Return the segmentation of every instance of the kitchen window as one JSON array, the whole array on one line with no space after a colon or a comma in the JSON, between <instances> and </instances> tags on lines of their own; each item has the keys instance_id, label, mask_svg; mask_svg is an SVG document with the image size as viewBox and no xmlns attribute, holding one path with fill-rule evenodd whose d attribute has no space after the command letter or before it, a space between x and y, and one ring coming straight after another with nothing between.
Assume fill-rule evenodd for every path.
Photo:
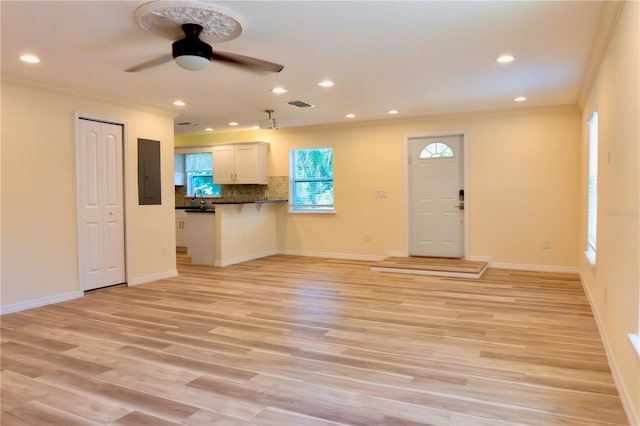
<instances>
[{"instance_id":1,"label":"kitchen window","mask_svg":"<svg viewBox=\"0 0 640 426\"><path fill-rule=\"evenodd\" d=\"M221 186L213 183L213 158L211 152L201 152L199 153L184 153L187 196L192 197L196 195L206 197L221 197Z\"/></svg>"},{"instance_id":2,"label":"kitchen window","mask_svg":"<svg viewBox=\"0 0 640 426\"><path fill-rule=\"evenodd\" d=\"M334 212L333 153L333 148L321 148L317 149L290 150L290 212L305 212L328 213Z\"/></svg>"}]
</instances>

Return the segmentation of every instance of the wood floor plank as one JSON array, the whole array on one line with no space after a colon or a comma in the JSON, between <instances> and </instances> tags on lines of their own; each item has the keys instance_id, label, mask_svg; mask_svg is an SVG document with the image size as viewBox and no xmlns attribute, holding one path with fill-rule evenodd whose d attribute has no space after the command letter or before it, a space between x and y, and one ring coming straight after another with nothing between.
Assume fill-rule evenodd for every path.
<instances>
[{"instance_id":1,"label":"wood floor plank","mask_svg":"<svg viewBox=\"0 0 640 426\"><path fill-rule=\"evenodd\" d=\"M133 287L120 286L89 293L84 298L1 316L1 425L67 424L293 426L364 425L459 425L463 426L552 425L628 425L593 316L577 275L488 269L479 280L372 272L372 262L276 255L222 268L191 265L185 255L178 264L179 276Z\"/></svg>"}]
</instances>

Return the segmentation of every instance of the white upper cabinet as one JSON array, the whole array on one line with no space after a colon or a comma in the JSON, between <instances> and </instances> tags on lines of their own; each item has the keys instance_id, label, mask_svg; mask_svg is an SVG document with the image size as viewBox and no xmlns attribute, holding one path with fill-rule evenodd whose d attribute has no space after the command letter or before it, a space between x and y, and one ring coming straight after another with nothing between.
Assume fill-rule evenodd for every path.
<instances>
[{"instance_id":1,"label":"white upper cabinet","mask_svg":"<svg viewBox=\"0 0 640 426\"><path fill-rule=\"evenodd\" d=\"M267 184L267 156L268 144L263 142L251 142L226 145L218 145L213 147L213 157L214 179L214 184Z\"/></svg>"}]
</instances>

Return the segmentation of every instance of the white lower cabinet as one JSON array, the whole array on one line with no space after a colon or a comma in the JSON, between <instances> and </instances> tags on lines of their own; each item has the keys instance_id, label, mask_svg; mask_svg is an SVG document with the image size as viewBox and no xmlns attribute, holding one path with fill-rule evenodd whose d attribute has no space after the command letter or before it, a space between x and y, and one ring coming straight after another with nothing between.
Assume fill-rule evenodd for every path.
<instances>
[{"instance_id":1,"label":"white lower cabinet","mask_svg":"<svg viewBox=\"0 0 640 426\"><path fill-rule=\"evenodd\" d=\"M176 218L175 217L176 235L176 247L188 247L187 242L187 213L183 210L178 209L175 214Z\"/></svg>"}]
</instances>

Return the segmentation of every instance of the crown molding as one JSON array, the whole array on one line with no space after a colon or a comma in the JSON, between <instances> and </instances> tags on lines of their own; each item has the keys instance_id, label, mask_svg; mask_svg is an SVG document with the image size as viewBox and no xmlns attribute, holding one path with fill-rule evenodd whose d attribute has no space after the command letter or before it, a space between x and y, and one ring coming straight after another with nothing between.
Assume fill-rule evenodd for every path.
<instances>
[{"instance_id":1,"label":"crown molding","mask_svg":"<svg viewBox=\"0 0 640 426\"><path fill-rule=\"evenodd\" d=\"M603 2L599 20L591 47L577 100L577 105L583 109L589 93L608 48L612 36L625 1L623 0L617 0L615 1L607 1Z\"/></svg>"}]
</instances>

